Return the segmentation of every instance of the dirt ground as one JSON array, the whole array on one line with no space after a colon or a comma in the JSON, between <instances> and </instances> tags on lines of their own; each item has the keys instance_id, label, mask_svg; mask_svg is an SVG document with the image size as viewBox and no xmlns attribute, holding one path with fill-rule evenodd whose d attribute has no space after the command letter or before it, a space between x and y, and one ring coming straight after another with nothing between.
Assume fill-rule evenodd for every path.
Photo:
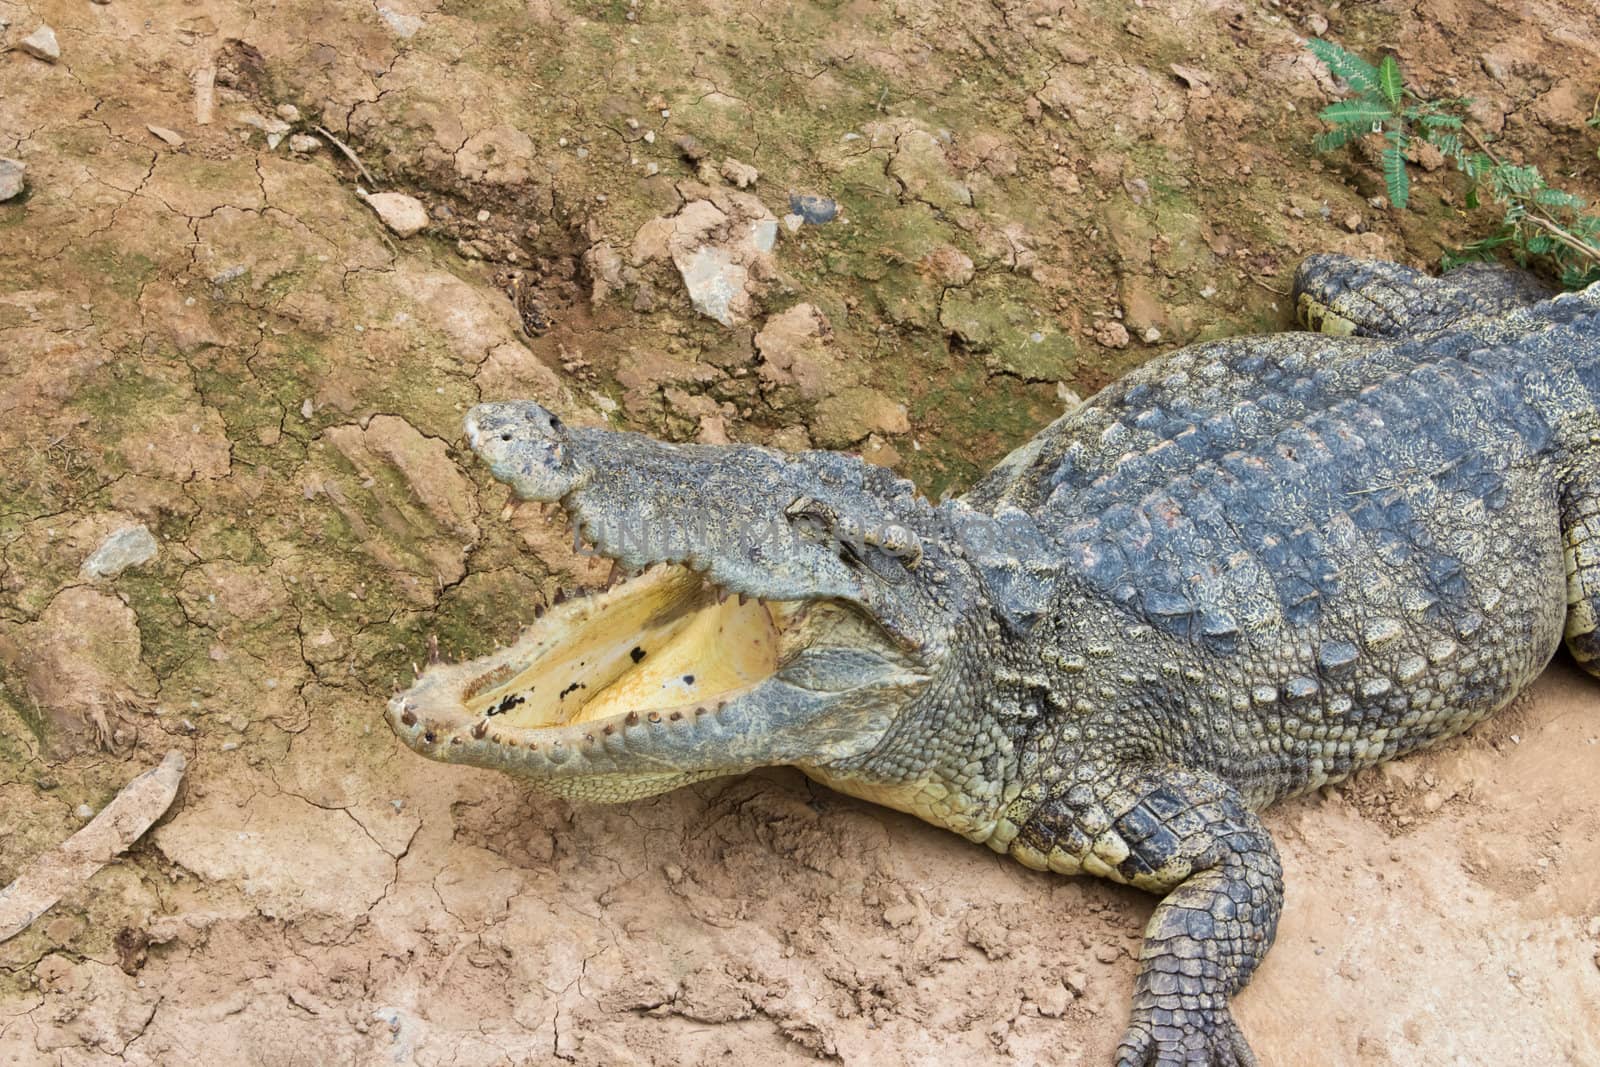
<instances>
[{"instance_id":1,"label":"dirt ground","mask_svg":"<svg viewBox=\"0 0 1600 1067\"><path fill-rule=\"evenodd\" d=\"M1451 175L1419 159L1412 211L1387 211L1371 164L1310 149L1331 88L1299 43L1319 32L1369 56L1390 47L1428 94L1472 96L1475 119L1569 190L1600 195L1594 113L1600 32L1589 0L1248 3L1175 0L800 2L305 0L0 1L0 155L24 162L29 189L0 210L0 884L84 823L122 784L176 746L191 766L175 808L143 841L0 950L0 1064L526 1064L1106 1062L1122 1025L1147 898L1106 884L1039 875L906 817L841 797L780 769L616 808L574 809L501 776L427 763L402 749L379 717L431 634L462 655L505 641L555 590L600 580L540 508L512 506L461 445L460 415L479 399L532 396L574 418L687 438L855 449L916 479L931 494L960 488L1081 393L1178 342L1283 326L1289 273L1306 252L1338 249L1425 264L1490 221L1465 210ZM1516 706L1455 743L1271 811L1290 887L1278 944L1236 1010L1266 1064L1600 1063L1600 690L1562 661ZM362 200L357 188L419 197L432 222L402 240ZM46 62L21 46L41 23L54 28L60 58Z\"/></svg>"}]
</instances>

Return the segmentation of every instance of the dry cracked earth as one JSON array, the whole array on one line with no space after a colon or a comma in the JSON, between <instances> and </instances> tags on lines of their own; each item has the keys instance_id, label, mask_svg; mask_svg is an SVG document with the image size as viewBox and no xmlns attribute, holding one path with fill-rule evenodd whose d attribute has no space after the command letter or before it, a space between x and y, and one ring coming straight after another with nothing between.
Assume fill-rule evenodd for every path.
<instances>
[{"instance_id":1,"label":"dry cracked earth","mask_svg":"<svg viewBox=\"0 0 1600 1067\"><path fill-rule=\"evenodd\" d=\"M1590 0L1347 2L1177 0L794 2L0 0L0 154L25 164L27 189L0 208L0 883L74 832L129 779L177 747L191 768L173 810L139 843L0 949L0 1064L294 1064L1105 1063L1122 1025L1147 898L1113 886L1031 873L946 834L775 770L612 809L571 808L500 776L422 762L394 742L379 713L434 633L448 653L481 654L558 590L603 580L542 509L512 504L462 448L460 415L479 399L531 396L573 418L688 439L856 449L937 493L963 486L1062 406L1177 342L1284 326L1286 281L1300 255L1327 248L1423 263L1487 226L1437 160L1418 159L1413 210L1387 210L1369 159L1314 154L1315 114L1335 92L1300 45L1318 32L1369 55L1392 47L1425 92L1474 97L1474 119L1570 190L1600 194L1593 115L1600 36ZM1517 706L1448 746L1272 811L1291 893L1278 945L1236 1010L1267 1064L1600 1063L1600 699L1563 661ZM419 199L427 229L404 239L384 227L364 192Z\"/></svg>"}]
</instances>

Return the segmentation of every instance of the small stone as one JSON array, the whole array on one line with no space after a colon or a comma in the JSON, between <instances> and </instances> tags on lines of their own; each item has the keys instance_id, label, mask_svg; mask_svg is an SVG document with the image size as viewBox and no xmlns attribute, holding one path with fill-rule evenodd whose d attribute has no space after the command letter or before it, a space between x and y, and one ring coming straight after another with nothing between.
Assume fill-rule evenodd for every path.
<instances>
[{"instance_id":1,"label":"small stone","mask_svg":"<svg viewBox=\"0 0 1600 1067\"><path fill-rule=\"evenodd\" d=\"M291 103L285 103L277 106L275 110L275 114L284 121L292 123L301 121L302 115L298 107Z\"/></svg>"},{"instance_id":2,"label":"small stone","mask_svg":"<svg viewBox=\"0 0 1600 1067\"><path fill-rule=\"evenodd\" d=\"M75 810L74 814L77 818L86 820L92 818L95 814L94 809L87 804L80 804Z\"/></svg>"},{"instance_id":3,"label":"small stone","mask_svg":"<svg viewBox=\"0 0 1600 1067\"><path fill-rule=\"evenodd\" d=\"M1310 30L1312 34L1320 37L1326 33L1329 27L1329 23L1325 16L1318 13L1312 13L1306 19L1306 27Z\"/></svg>"},{"instance_id":4,"label":"small stone","mask_svg":"<svg viewBox=\"0 0 1600 1067\"><path fill-rule=\"evenodd\" d=\"M643 140L648 144L654 144L656 137L655 131L651 130L647 130L643 136Z\"/></svg>"},{"instance_id":5,"label":"small stone","mask_svg":"<svg viewBox=\"0 0 1600 1067\"><path fill-rule=\"evenodd\" d=\"M321 148L322 142L315 136L307 134L292 134L289 138L288 143L291 151L301 154L306 154L317 151Z\"/></svg>"},{"instance_id":6,"label":"small stone","mask_svg":"<svg viewBox=\"0 0 1600 1067\"><path fill-rule=\"evenodd\" d=\"M684 158L691 162L698 162L705 158L706 152L703 146L691 135L686 134L676 139L674 143Z\"/></svg>"},{"instance_id":7,"label":"small stone","mask_svg":"<svg viewBox=\"0 0 1600 1067\"><path fill-rule=\"evenodd\" d=\"M1363 222L1362 216L1357 213L1350 213L1343 218L1342 223L1346 230L1353 233L1359 232L1362 226Z\"/></svg>"},{"instance_id":8,"label":"small stone","mask_svg":"<svg viewBox=\"0 0 1600 1067\"><path fill-rule=\"evenodd\" d=\"M890 926L897 929L910 923L917 917L917 910L914 904L907 902L903 902L884 909L883 919Z\"/></svg>"},{"instance_id":9,"label":"small stone","mask_svg":"<svg viewBox=\"0 0 1600 1067\"><path fill-rule=\"evenodd\" d=\"M489 221L491 214L487 209L480 209L476 214L476 222L483 223Z\"/></svg>"},{"instance_id":10,"label":"small stone","mask_svg":"<svg viewBox=\"0 0 1600 1067\"><path fill-rule=\"evenodd\" d=\"M25 187L26 166L21 161L6 157L0 157L0 202L12 199L21 194Z\"/></svg>"},{"instance_id":11,"label":"small stone","mask_svg":"<svg viewBox=\"0 0 1600 1067\"><path fill-rule=\"evenodd\" d=\"M313 417L314 411L314 405L312 399L308 397L303 400L299 410L303 420L309 420Z\"/></svg>"},{"instance_id":12,"label":"small stone","mask_svg":"<svg viewBox=\"0 0 1600 1067\"><path fill-rule=\"evenodd\" d=\"M1129 343L1130 336L1125 326L1121 323L1114 320L1107 319L1099 322L1092 331L1094 339L1105 347L1116 349L1126 348Z\"/></svg>"},{"instance_id":13,"label":"small stone","mask_svg":"<svg viewBox=\"0 0 1600 1067\"><path fill-rule=\"evenodd\" d=\"M239 741L230 740L223 743L220 747L220 751L227 752L237 750L240 746Z\"/></svg>"},{"instance_id":14,"label":"small stone","mask_svg":"<svg viewBox=\"0 0 1600 1067\"><path fill-rule=\"evenodd\" d=\"M1123 954L1122 950L1113 944L1105 943L1096 947L1093 954L1096 960L1103 964L1113 964L1122 958Z\"/></svg>"},{"instance_id":15,"label":"small stone","mask_svg":"<svg viewBox=\"0 0 1600 1067\"><path fill-rule=\"evenodd\" d=\"M833 221L838 215L838 206L836 201L824 196L792 193L789 198L790 212L801 216L806 223L820 225Z\"/></svg>"},{"instance_id":16,"label":"small stone","mask_svg":"<svg viewBox=\"0 0 1600 1067\"><path fill-rule=\"evenodd\" d=\"M41 24L36 30L21 41L20 46L26 53L46 62L53 63L60 59L60 47L54 30L50 26Z\"/></svg>"},{"instance_id":17,"label":"small stone","mask_svg":"<svg viewBox=\"0 0 1600 1067\"><path fill-rule=\"evenodd\" d=\"M1149 326L1142 332L1142 338L1146 343L1151 344L1159 342L1162 336L1161 332L1156 326Z\"/></svg>"},{"instance_id":18,"label":"small stone","mask_svg":"<svg viewBox=\"0 0 1600 1067\"><path fill-rule=\"evenodd\" d=\"M182 147L185 142L184 137L172 129L152 124L147 124L147 129L150 133L170 146L175 148Z\"/></svg>"},{"instance_id":19,"label":"small stone","mask_svg":"<svg viewBox=\"0 0 1600 1067\"><path fill-rule=\"evenodd\" d=\"M395 10L387 5L380 4L377 8L377 12L382 20L395 35L403 39L411 39L424 25L423 19L419 16Z\"/></svg>"},{"instance_id":20,"label":"small stone","mask_svg":"<svg viewBox=\"0 0 1600 1067\"><path fill-rule=\"evenodd\" d=\"M402 193L378 193L368 195L365 199L385 224L399 237L407 238L420 232L427 227L429 221L425 206L416 198Z\"/></svg>"},{"instance_id":21,"label":"small stone","mask_svg":"<svg viewBox=\"0 0 1600 1067\"><path fill-rule=\"evenodd\" d=\"M781 220L781 223L785 231L791 234L798 232L801 227L805 224L805 220L803 216L795 213L784 214Z\"/></svg>"},{"instance_id":22,"label":"small stone","mask_svg":"<svg viewBox=\"0 0 1600 1067\"><path fill-rule=\"evenodd\" d=\"M82 564L81 573L85 579L113 578L129 567L147 562L155 557L158 551L158 545L148 528L141 523L122 527L111 533Z\"/></svg>"},{"instance_id":23,"label":"small stone","mask_svg":"<svg viewBox=\"0 0 1600 1067\"><path fill-rule=\"evenodd\" d=\"M1438 812L1442 807L1444 803L1444 797L1437 791L1430 791L1424 795L1422 802L1422 807L1425 812L1431 814Z\"/></svg>"},{"instance_id":24,"label":"small stone","mask_svg":"<svg viewBox=\"0 0 1600 1067\"><path fill-rule=\"evenodd\" d=\"M1039 1015L1048 1018L1059 1018L1070 1008L1075 996L1063 983L1048 983L1034 993L1033 1000Z\"/></svg>"},{"instance_id":25,"label":"small stone","mask_svg":"<svg viewBox=\"0 0 1600 1067\"><path fill-rule=\"evenodd\" d=\"M722 162L719 172L724 179L742 189L747 188L755 184L759 176L758 171L754 167L731 158L727 158Z\"/></svg>"}]
</instances>

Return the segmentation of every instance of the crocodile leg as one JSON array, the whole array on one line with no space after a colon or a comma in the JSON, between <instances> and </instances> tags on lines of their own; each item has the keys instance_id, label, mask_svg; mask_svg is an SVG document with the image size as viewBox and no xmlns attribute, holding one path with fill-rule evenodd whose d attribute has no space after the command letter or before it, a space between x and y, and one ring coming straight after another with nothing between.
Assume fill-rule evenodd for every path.
<instances>
[{"instance_id":1,"label":"crocodile leg","mask_svg":"<svg viewBox=\"0 0 1600 1067\"><path fill-rule=\"evenodd\" d=\"M1281 866L1275 846L1265 828L1232 788L1208 775L1165 767L1127 770L1108 781L1077 785L1035 807L1012 844L1011 852L1026 865L1095 874L1164 894L1146 929L1130 1024L1116 1054L1118 1067L1158 1065L1250 1065L1256 1062L1229 1009L1229 998L1245 986L1273 941L1282 900Z\"/></svg>"},{"instance_id":2,"label":"crocodile leg","mask_svg":"<svg viewBox=\"0 0 1600 1067\"><path fill-rule=\"evenodd\" d=\"M1536 303L1551 294L1528 273L1492 264L1469 264L1438 278L1395 263L1361 260L1337 254L1319 254L1305 258L1293 279L1297 316L1306 328L1329 334L1402 339L1459 325L1472 318L1493 316Z\"/></svg>"},{"instance_id":3,"label":"crocodile leg","mask_svg":"<svg viewBox=\"0 0 1600 1067\"><path fill-rule=\"evenodd\" d=\"M1568 588L1565 639L1569 651L1581 667L1590 673L1600 677L1600 481L1592 480L1581 487L1581 491L1569 491L1563 501L1562 520ZM1591 470L1600 464L1591 464Z\"/></svg>"}]
</instances>

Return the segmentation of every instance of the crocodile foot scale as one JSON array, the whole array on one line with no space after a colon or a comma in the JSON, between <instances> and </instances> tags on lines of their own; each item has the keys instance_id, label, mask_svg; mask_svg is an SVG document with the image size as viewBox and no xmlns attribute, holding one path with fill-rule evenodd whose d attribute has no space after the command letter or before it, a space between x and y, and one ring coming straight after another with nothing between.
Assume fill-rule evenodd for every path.
<instances>
[{"instance_id":1,"label":"crocodile foot scale","mask_svg":"<svg viewBox=\"0 0 1600 1067\"><path fill-rule=\"evenodd\" d=\"M388 706L388 720L407 746L433 759L503 769L572 800L618 802L765 765L790 765L840 791L915 814L1038 869L1111 878L1162 896L1145 933L1132 1010L1117 1064L1253 1064L1229 1008L1273 942L1284 891L1279 856L1257 810L1462 731L1512 700L1564 645L1585 670L1600 671L1600 287L1552 298L1520 274L1484 266L1434 278L1394 265L1316 255L1296 275L1302 332L1193 344L1144 365L1048 426L961 497L932 504L891 472L840 453L664 443L630 433L573 427L531 401L481 404L465 420L470 446L522 499L559 502L581 536L629 578L551 609L512 646L473 662L434 664Z\"/></svg>"}]
</instances>

